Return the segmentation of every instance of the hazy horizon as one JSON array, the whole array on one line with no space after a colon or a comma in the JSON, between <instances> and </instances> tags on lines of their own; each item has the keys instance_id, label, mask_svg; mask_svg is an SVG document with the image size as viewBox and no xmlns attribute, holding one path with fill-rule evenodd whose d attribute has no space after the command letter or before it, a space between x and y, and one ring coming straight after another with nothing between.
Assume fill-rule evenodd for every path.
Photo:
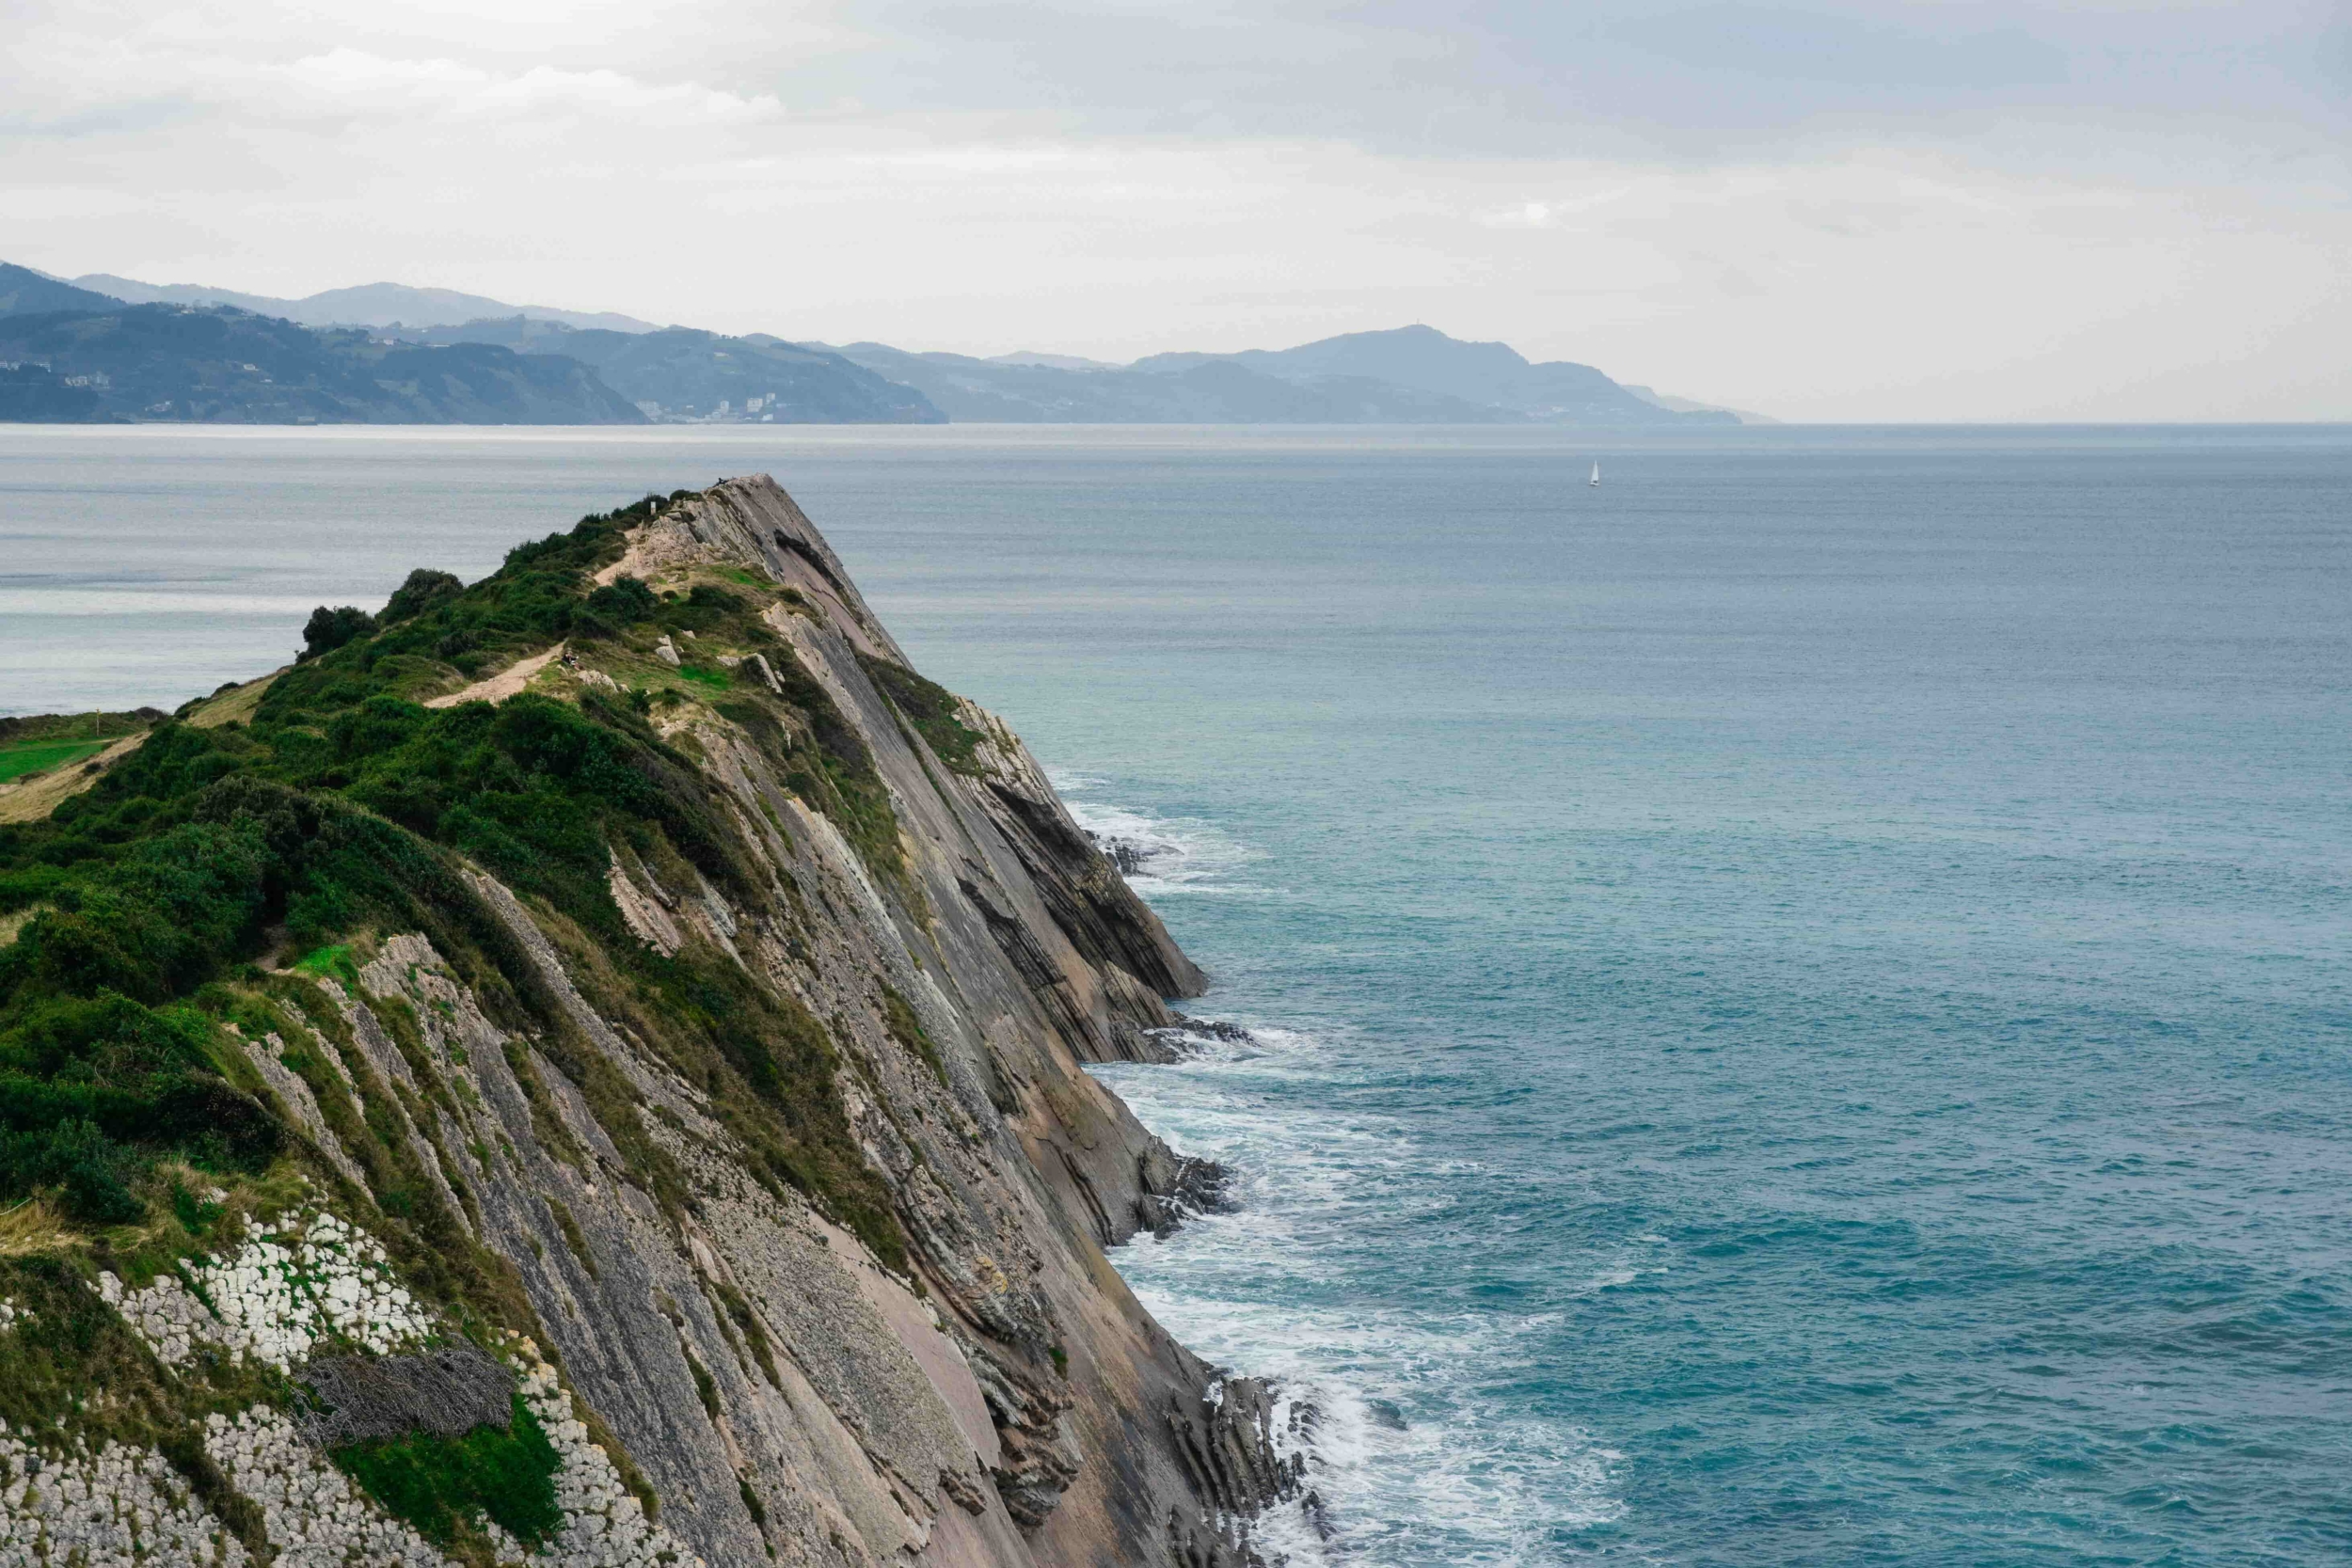
<instances>
[{"instance_id":1,"label":"hazy horizon","mask_svg":"<svg viewBox=\"0 0 2352 1568\"><path fill-rule=\"evenodd\" d=\"M1418 322L1677 394L1799 420L2287 420L2351 419L2352 162L2345 155L2352 32L2331 8L2277 0L2221 11L2175 6L1597 5L1568 17L1541 7L1066 5L989 8L851 0L775 14L741 6L407 7L389 16L341 2L262 11L201 0L160 8L34 3L8 16L5 254L61 277L97 273L291 297L380 280L732 331L992 356L1025 350L1123 362L1152 352L1272 347Z\"/></svg>"}]
</instances>

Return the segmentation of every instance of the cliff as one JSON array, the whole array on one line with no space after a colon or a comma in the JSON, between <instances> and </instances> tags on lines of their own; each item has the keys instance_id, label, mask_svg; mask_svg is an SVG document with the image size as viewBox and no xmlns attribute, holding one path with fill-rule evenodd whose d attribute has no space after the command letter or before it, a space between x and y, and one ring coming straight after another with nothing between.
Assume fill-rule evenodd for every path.
<instances>
[{"instance_id":1,"label":"cliff","mask_svg":"<svg viewBox=\"0 0 2352 1568\"><path fill-rule=\"evenodd\" d=\"M1170 1223L1216 1174L1168 1149L1079 1064L1157 1053L1167 997L1198 993L1204 979L1074 823L1010 729L916 674L799 507L764 476L644 502L518 549L481 584L420 571L380 613L267 680L191 705L103 763L43 818L0 829L0 1562L1231 1563L1250 1513L1296 1482L1266 1390L1219 1374L1168 1338L1126 1290L1103 1249Z\"/></svg>"}]
</instances>

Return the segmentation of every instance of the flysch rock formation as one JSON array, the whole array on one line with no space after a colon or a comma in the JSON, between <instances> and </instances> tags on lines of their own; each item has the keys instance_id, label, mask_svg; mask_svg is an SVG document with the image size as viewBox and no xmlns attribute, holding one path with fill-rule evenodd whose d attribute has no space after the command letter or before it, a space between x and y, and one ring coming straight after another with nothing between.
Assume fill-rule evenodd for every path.
<instances>
[{"instance_id":1,"label":"flysch rock formation","mask_svg":"<svg viewBox=\"0 0 2352 1568\"><path fill-rule=\"evenodd\" d=\"M223 1254L134 1288L108 1273L90 1281L167 1382L202 1360L295 1394L211 1412L195 1440L60 1449L34 1431L0 1431L0 1564L442 1562L447 1557L327 1462L327 1445L407 1432L459 1433L518 1401L560 1454L561 1528L532 1548L487 1526L496 1560L593 1564L931 1564L958 1568L1250 1562L1249 1518L1296 1488L1302 1465L1266 1388L1206 1365L1152 1322L1104 1251L1177 1221L1217 1173L1169 1149L1081 1064L1168 1056L1168 1000L1200 993L1206 980L1073 819L1017 736L968 701L955 712L975 743L949 766L874 677L907 661L818 531L766 476L725 482L654 511L600 577L665 587L717 568L787 589L763 617L782 646L729 658L735 678L778 686L785 659L820 686L870 754L895 816L905 876L885 877L784 780L771 749L709 707L660 709L655 723L717 782L775 903L749 909L693 870L616 849L609 888L634 939L661 953L706 942L828 1027L850 1125L908 1242L895 1267L794 1188L768 1179L705 1085L688 1081L620 1013L591 1002L600 955L581 931L477 867L464 875L509 942L509 983L550 999L568 1022L565 1058L510 1026L424 933L382 933L280 1033L240 1035L263 1101L312 1157L302 1196ZM401 1143L471 1241L501 1261L534 1327L480 1349L412 1294L379 1247L355 1128ZM555 648L497 691L565 695L622 681ZM651 1191L644 1148L676 1175L677 1191Z\"/></svg>"}]
</instances>

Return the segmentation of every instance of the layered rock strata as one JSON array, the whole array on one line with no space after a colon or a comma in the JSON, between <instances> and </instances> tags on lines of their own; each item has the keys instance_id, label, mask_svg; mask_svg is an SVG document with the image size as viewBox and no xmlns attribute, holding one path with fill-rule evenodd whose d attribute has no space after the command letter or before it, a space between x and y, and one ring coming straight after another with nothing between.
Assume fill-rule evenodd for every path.
<instances>
[{"instance_id":1,"label":"layered rock strata","mask_svg":"<svg viewBox=\"0 0 2352 1568\"><path fill-rule=\"evenodd\" d=\"M237 1036L253 1086L300 1156L233 1245L135 1283L70 1260L51 1289L94 1294L149 1358L157 1388L248 1388L241 1408L222 1395L192 1436L91 1448L24 1429L0 1433L0 1563L439 1562L450 1559L326 1456L341 1445L463 1433L507 1418L546 1436L562 1519L529 1543L486 1521L468 1549L475 1560L659 1564L1226 1565L1246 1560L1248 1517L1299 1483L1263 1388L1218 1373L1171 1339L1128 1291L1104 1251L1216 1201L1220 1172L1167 1148L1082 1064L1168 1055L1169 998L1199 994L1206 981L1073 819L1016 735L975 704L918 714L906 661L814 526L764 477L727 482L653 510L597 579L678 593L713 576L763 585L767 646L722 648L661 638L663 669L720 668L775 693L812 681L855 737L887 798L895 866L793 786L786 763L806 737L768 735L723 703L675 702L652 711L664 743L696 759L746 856L733 892L685 863L614 844L607 888L630 937L650 953L720 952L771 998L822 1024L844 1116L906 1248L885 1259L823 1199L778 1180L715 1087L656 1048L599 939L477 866L461 890L505 957L500 983L541 1000L553 1026L524 1030L426 933L395 929L362 938L346 967L304 977L306 1003ZM371 1235L389 1223L368 1172L405 1160L462 1245L494 1259L510 1327L497 1332L410 1291ZM577 643L542 649L514 679L456 693L466 701L628 690L628 661ZM26 1331L32 1309L10 1305L0 1336Z\"/></svg>"}]
</instances>

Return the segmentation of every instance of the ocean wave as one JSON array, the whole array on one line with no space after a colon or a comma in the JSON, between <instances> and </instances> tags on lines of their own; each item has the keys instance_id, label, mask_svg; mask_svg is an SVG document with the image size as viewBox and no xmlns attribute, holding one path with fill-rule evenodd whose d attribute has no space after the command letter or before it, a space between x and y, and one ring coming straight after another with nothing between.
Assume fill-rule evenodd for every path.
<instances>
[{"instance_id":1,"label":"ocean wave","mask_svg":"<svg viewBox=\"0 0 2352 1568\"><path fill-rule=\"evenodd\" d=\"M1047 774L1077 822L1116 861L1133 887L1146 897L1168 894L1212 895L1260 894L1269 890L1232 880L1233 872L1263 858L1257 851L1212 825L1193 819L1165 817L1089 798L1110 782L1097 775L1050 768Z\"/></svg>"},{"instance_id":2,"label":"ocean wave","mask_svg":"<svg viewBox=\"0 0 2352 1568\"><path fill-rule=\"evenodd\" d=\"M1510 1410L1476 1386L1495 1369L1524 1365L1549 1323L1464 1317L1428 1318L1311 1302L1311 1280L1296 1279L1302 1289L1244 1293L1232 1288L1279 1275L1282 1259L1298 1258L1295 1234L1279 1214L1248 1211L1204 1217L1168 1241L1139 1240L1118 1259L1138 1296L1169 1331L1214 1362L1269 1380L1278 1395L1278 1449L1305 1455L1304 1496L1267 1511L1253 1527L1253 1543L1268 1561L1307 1568L1350 1563L1524 1565L1566 1560L1563 1536L1614 1522L1626 1512L1614 1482L1623 1456L1573 1426Z\"/></svg>"},{"instance_id":3,"label":"ocean wave","mask_svg":"<svg viewBox=\"0 0 2352 1568\"><path fill-rule=\"evenodd\" d=\"M1245 1017L1246 1037L1193 1033L1191 1053L1175 1065L1112 1064L1096 1069L1173 1147L1228 1165L1230 1210L1199 1215L1168 1238L1141 1237L1113 1256L1132 1288L1169 1332L1217 1365L1270 1380L1281 1413L1279 1449L1305 1456L1304 1496L1270 1510L1252 1526L1252 1543L1268 1562L1306 1568L1343 1564L1537 1564L1568 1560L1567 1536L1620 1519L1619 1453L1555 1418L1515 1411L1485 1389L1499 1370L1528 1366L1557 1329L1557 1314L1437 1314L1406 1307L1368 1308L1343 1286L1346 1265L1329 1259L1328 1239L1354 1215L1410 1222L1415 1199L1388 1186L1384 1173L1433 1158L1375 1119L1307 1114L1296 1098L1266 1092L1278 1083L1345 1078L1344 1055L1327 1036ZM1660 1267L1655 1247L1636 1243L1577 1292L1612 1290Z\"/></svg>"},{"instance_id":4,"label":"ocean wave","mask_svg":"<svg viewBox=\"0 0 2352 1568\"><path fill-rule=\"evenodd\" d=\"M1277 1449L1305 1458L1304 1496L1269 1510L1251 1525L1251 1543L1267 1562L1307 1568L1334 1564L1535 1564L1566 1560L1568 1536L1621 1518L1620 1453L1554 1417L1518 1411L1487 1389L1498 1370L1527 1366L1557 1328L1556 1314L1437 1313L1407 1306L1369 1306L1345 1285L1350 1226L1450 1223L1441 1191L1397 1182L1403 1170L1480 1163L1458 1148L1419 1148L1385 1117L1330 1114L1327 1089L1347 1084L1353 1071L1343 1028L1248 1014L1209 1016L1234 1027L1184 1029L1184 1057L1174 1065L1108 1064L1093 1069L1174 1148L1227 1166L1226 1204L1163 1238L1141 1236L1113 1256L1133 1289L1168 1331L1216 1365L1269 1381L1277 1402ZM1106 846L1122 846L1129 882L1147 898L1263 890L1235 876L1264 857L1213 823L1160 816L1104 800L1110 780L1059 769L1050 775L1080 825ZM1620 1289L1662 1263L1647 1235L1601 1266L1578 1294Z\"/></svg>"}]
</instances>

